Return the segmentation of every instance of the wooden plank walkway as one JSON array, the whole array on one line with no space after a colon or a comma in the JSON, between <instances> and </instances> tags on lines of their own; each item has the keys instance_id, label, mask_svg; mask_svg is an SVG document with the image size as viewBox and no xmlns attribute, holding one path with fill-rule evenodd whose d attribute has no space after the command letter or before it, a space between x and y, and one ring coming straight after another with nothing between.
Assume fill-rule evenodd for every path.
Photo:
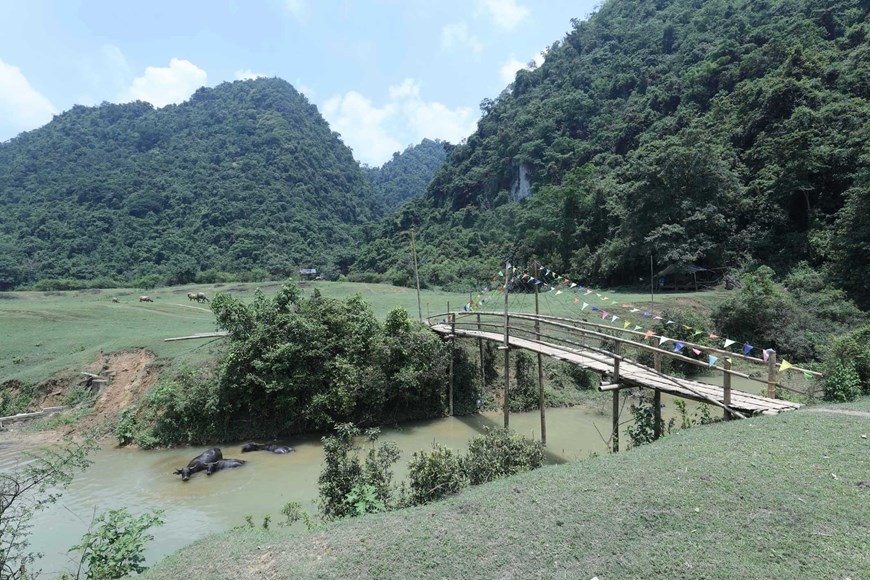
<instances>
[{"instance_id":1,"label":"wooden plank walkway","mask_svg":"<svg viewBox=\"0 0 870 580\"><path fill-rule=\"evenodd\" d=\"M649 367L622 359L619 371L619 382L628 386L656 389L668 394L700 402L718 401L719 405L724 405L724 388L682 378L662 376ZM513 348L519 348L538 353L607 375L612 375L614 371L613 359L606 354L578 349L570 349L556 345L510 336L509 343ZM732 388L730 408L748 414L776 414L780 412L800 408L800 404L788 401L774 399L738 390ZM478 338L503 344L504 337L501 333L455 328L456 337ZM433 324L430 328L438 334L449 336L453 333L450 324Z\"/></svg>"}]
</instances>

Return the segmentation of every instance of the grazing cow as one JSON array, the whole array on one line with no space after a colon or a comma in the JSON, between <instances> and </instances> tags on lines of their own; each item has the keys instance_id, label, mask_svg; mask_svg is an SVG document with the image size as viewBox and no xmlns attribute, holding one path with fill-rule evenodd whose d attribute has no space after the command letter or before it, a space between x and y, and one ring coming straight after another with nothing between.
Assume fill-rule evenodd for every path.
<instances>
[{"instance_id":1,"label":"grazing cow","mask_svg":"<svg viewBox=\"0 0 870 580\"><path fill-rule=\"evenodd\" d=\"M187 466L176 470L174 474L182 476L182 481L188 481L191 475L197 472L208 470L210 465L223 459L220 448L211 448L192 459Z\"/></svg>"},{"instance_id":2,"label":"grazing cow","mask_svg":"<svg viewBox=\"0 0 870 580\"><path fill-rule=\"evenodd\" d=\"M276 454L286 454L296 451L293 447L271 444L246 443L241 450L243 453L247 452L263 450L270 451Z\"/></svg>"},{"instance_id":3,"label":"grazing cow","mask_svg":"<svg viewBox=\"0 0 870 580\"><path fill-rule=\"evenodd\" d=\"M197 293L195 298L198 303L203 302L209 302L209 300L207 297L205 293Z\"/></svg>"},{"instance_id":4,"label":"grazing cow","mask_svg":"<svg viewBox=\"0 0 870 580\"><path fill-rule=\"evenodd\" d=\"M188 292L187 295L189 301L194 301L194 300L198 301L198 297L197 293Z\"/></svg>"},{"instance_id":5,"label":"grazing cow","mask_svg":"<svg viewBox=\"0 0 870 580\"><path fill-rule=\"evenodd\" d=\"M217 461L216 461L209 464L206 472L207 475L211 475L217 471L225 469L230 469L240 467L246 463L246 460L230 459L222 459Z\"/></svg>"},{"instance_id":6,"label":"grazing cow","mask_svg":"<svg viewBox=\"0 0 870 580\"><path fill-rule=\"evenodd\" d=\"M119 299L117 298L113 298L111 299L113 303L119 303Z\"/></svg>"},{"instance_id":7,"label":"grazing cow","mask_svg":"<svg viewBox=\"0 0 870 580\"><path fill-rule=\"evenodd\" d=\"M140 296L139 298L139 302L153 302L153 300L151 297L147 296Z\"/></svg>"}]
</instances>

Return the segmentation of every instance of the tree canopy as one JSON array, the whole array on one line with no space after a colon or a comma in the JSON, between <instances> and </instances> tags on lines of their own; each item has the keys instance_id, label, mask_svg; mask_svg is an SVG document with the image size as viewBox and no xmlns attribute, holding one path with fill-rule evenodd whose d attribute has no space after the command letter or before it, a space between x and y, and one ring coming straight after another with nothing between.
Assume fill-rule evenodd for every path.
<instances>
[{"instance_id":1,"label":"tree canopy","mask_svg":"<svg viewBox=\"0 0 870 580\"><path fill-rule=\"evenodd\" d=\"M287 276L296 267L316 267L324 272L336 266L341 248L354 246L356 233L353 227L381 216L382 209L351 152L305 97L281 79L256 79L199 89L186 103L156 109L144 102L72 108L43 128L23 134L0 146L0 290L44 279L100 279L128 281L152 274L169 283L188 283L204 272L242 273L258 270L273 276Z\"/></svg>"}]
</instances>

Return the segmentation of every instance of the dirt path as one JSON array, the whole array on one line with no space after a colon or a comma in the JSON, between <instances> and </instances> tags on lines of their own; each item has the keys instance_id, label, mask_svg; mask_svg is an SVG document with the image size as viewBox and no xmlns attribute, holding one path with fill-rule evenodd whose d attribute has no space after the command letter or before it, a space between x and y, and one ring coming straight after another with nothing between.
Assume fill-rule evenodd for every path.
<instances>
[{"instance_id":1,"label":"dirt path","mask_svg":"<svg viewBox=\"0 0 870 580\"><path fill-rule=\"evenodd\" d=\"M818 413L833 414L846 415L851 416L862 417L870 420L870 412L862 411L840 409L820 408L810 408L805 411Z\"/></svg>"}]
</instances>

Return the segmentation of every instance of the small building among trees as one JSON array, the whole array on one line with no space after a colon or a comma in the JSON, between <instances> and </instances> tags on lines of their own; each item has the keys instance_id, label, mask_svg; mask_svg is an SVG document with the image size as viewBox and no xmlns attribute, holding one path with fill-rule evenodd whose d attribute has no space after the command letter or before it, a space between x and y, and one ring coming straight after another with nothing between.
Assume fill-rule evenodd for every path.
<instances>
[{"instance_id":1,"label":"small building among trees","mask_svg":"<svg viewBox=\"0 0 870 580\"><path fill-rule=\"evenodd\" d=\"M316 268L303 268L305 269L300 269L299 273L302 278L306 280L311 280L317 278L317 272Z\"/></svg>"}]
</instances>

